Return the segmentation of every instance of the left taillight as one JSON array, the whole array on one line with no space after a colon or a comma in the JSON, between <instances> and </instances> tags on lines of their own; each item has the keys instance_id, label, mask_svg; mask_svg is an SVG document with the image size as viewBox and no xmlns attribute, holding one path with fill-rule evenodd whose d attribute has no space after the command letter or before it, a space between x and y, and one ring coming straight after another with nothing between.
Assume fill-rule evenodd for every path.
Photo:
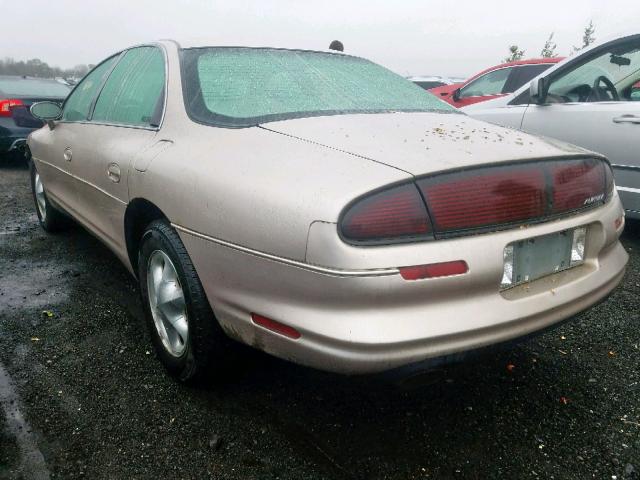
<instances>
[{"instance_id":1,"label":"left taillight","mask_svg":"<svg viewBox=\"0 0 640 480\"><path fill-rule=\"evenodd\" d=\"M351 243L366 243L406 241L425 239L432 237L431 222L423 200L418 190L414 184L405 184L366 196L357 200L349 206L343 215L340 223L342 236Z\"/></svg>"},{"instance_id":2,"label":"left taillight","mask_svg":"<svg viewBox=\"0 0 640 480\"><path fill-rule=\"evenodd\" d=\"M25 104L21 100L17 99L0 99L0 117L12 117L12 108L18 106L22 106Z\"/></svg>"}]
</instances>

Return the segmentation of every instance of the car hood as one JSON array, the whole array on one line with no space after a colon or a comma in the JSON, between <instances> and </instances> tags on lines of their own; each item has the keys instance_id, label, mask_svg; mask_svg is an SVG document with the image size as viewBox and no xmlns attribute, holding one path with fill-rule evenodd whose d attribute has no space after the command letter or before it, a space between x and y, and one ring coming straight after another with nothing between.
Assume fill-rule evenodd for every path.
<instances>
[{"instance_id":1,"label":"car hood","mask_svg":"<svg viewBox=\"0 0 640 480\"><path fill-rule=\"evenodd\" d=\"M439 113L391 113L387 114L364 114L327 116L274 122L261 126L267 130L369 159L395 168L414 175L420 175L444 170L488 163L583 154L588 152L581 148L560 142L533 136L522 132L489 124L458 113L445 114Z\"/></svg>"}]
</instances>

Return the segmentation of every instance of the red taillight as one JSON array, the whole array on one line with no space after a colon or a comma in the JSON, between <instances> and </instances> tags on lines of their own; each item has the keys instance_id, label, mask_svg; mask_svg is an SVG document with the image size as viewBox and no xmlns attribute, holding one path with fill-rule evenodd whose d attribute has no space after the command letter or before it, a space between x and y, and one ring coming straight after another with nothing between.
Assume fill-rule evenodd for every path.
<instances>
[{"instance_id":1,"label":"red taillight","mask_svg":"<svg viewBox=\"0 0 640 480\"><path fill-rule=\"evenodd\" d=\"M525 166L495 167L479 170L439 175L419 181L418 185L421 189L429 207L435 231L440 232L454 231L493 225L524 221L544 215L546 205L545 182L544 171L538 166Z\"/></svg>"},{"instance_id":2,"label":"red taillight","mask_svg":"<svg viewBox=\"0 0 640 480\"><path fill-rule=\"evenodd\" d=\"M444 262L424 265L404 267L400 267L399 271L403 279L408 280L416 280L420 279L433 278L456 275L467 273L468 269L468 266L466 262L462 260L458 260L456 261Z\"/></svg>"},{"instance_id":3,"label":"red taillight","mask_svg":"<svg viewBox=\"0 0 640 480\"><path fill-rule=\"evenodd\" d=\"M581 208L590 204L603 202L607 193L607 186L606 171L610 168L602 162L595 160L590 161L580 160L578 161L568 161L552 168L551 172L553 183L553 213L560 213Z\"/></svg>"},{"instance_id":4,"label":"red taillight","mask_svg":"<svg viewBox=\"0 0 640 480\"><path fill-rule=\"evenodd\" d=\"M401 185L366 197L355 202L344 214L341 223L342 235L348 240L354 242L369 242L382 241L386 239L415 239L428 237L431 232L431 227L426 208L419 192L413 184Z\"/></svg>"},{"instance_id":5,"label":"red taillight","mask_svg":"<svg viewBox=\"0 0 640 480\"><path fill-rule=\"evenodd\" d=\"M436 239L513 227L524 224L544 221L550 218L603 204L613 195L613 179L610 167L606 161L593 159L565 160L564 159L479 167L437 174L365 197L353 203L342 217L341 230L343 238L350 243L387 243L425 239Z\"/></svg>"},{"instance_id":6,"label":"red taillight","mask_svg":"<svg viewBox=\"0 0 640 480\"><path fill-rule=\"evenodd\" d=\"M11 108L17 106L21 106L25 104L19 99L0 99L0 117L9 117L12 115Z\"/></svg>"},{"instance_id":7,"label":"red taillight","mask_svg":"<svg viewBox=\"0 0 640 480\"><path fill-rule=\"evenodd\" d=\"M258 314L252 313L251 316L253 322L258 325L287 337L294 339L297 339L301 337L301 334L294 328Z\"/></svg>"}]
</instances>

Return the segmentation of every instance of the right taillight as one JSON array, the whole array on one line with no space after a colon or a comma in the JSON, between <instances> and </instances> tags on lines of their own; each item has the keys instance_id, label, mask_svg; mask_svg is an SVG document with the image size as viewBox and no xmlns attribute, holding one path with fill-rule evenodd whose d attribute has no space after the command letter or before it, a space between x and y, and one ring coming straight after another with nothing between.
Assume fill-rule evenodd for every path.
<instances>
[{"instance_id":1,"label":"right taillight","mask_svg":"<svg viewBox=\"0 0 640 480\"><path fill-rule=\"evenodd\" d=\"M12 110L11 112L12 107L24 105L22 101L18 99L0 99L0 117L8 117L12 116Z\"/></svg>"},{"instance_id":2,"label":"right taillight","mask_svg":"<svg viewBox=\"0 0 640 480\"><path fill-rule=\"evenodd\" d=\"M427 211L420 194L415 185L411 183L392 188L367 196L356 201L343 214L341 222L341 231L344 238L353 243L370 243L390 241L402 241L423 239L431 237L431 226Z\"/></svg>"}]
</instances>

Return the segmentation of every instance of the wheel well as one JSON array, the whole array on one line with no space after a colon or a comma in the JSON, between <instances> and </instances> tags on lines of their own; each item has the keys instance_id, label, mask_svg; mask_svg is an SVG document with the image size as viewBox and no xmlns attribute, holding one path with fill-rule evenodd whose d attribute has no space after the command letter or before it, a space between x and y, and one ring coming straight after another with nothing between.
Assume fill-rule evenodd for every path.
<instances>
[{"instance_id":1,"label":"wheel well","mask_svg":"<svg viewBox=\"0 0 640 480\"><path fill-rule=\"evenodd\" d=\"M136 198L129 203L126 210L124 222L126 243L128 256L134 272L137 277L137 271L138 253L142 236L146 227L155 220L166 219L166 215L155 205L146 199L140 198Z\"/></svg>"}]
</instances>

